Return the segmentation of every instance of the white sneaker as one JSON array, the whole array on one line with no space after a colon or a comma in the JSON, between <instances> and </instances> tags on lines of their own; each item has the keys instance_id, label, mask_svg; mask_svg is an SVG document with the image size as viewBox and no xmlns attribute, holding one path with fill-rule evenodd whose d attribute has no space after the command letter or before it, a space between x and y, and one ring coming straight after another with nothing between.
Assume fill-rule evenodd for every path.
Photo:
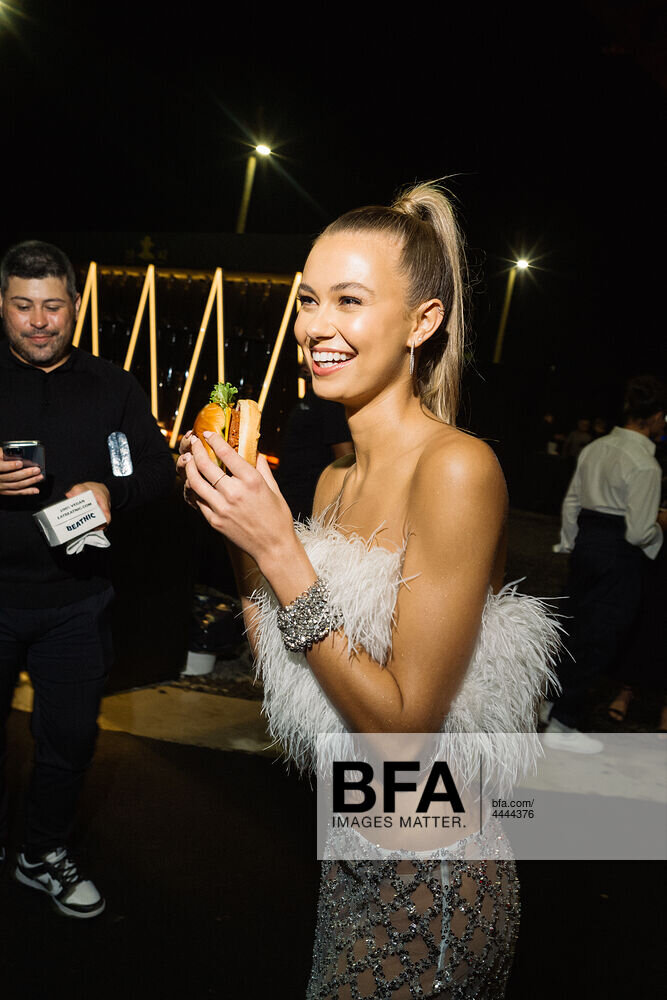
<instances>
[{"instance_id":1,"label":"white sneaker","mask_svg":"<svg viewBox=\"0 0 667 1000\"><path fill-rule=\"evenodd\" d=\"M550 720L550 715L554 702L545 699L541 701L538 712L540 722L547 726Z\"/></svg>"},{"instance_id":2,"label":"white sneaker","mask_svg":"<svg viewBox=\"0 0 667 1000\"><path fill-rule=\"evenodd\" d=\"M543 742L546 747L557 750L563 750L576 753L589 754L600 753L604 748L604 743L577 730L566 726L552 717L543 735Z\"/></svg>"},{"instance_id":3,"label":"white sneaker","mask_svg":"<svg viewBox=\"0 0 667 1000\"><path fill-rule=\"evenodd\" d=\"M92 918L102 913L105 907L105 901L92 881L85 879L79 872L77 866L65 848L58 848L42 856L38 863L29 863L24 854L19 852L14 877L23 884L47 893L51 896L54 904L59 911L68 916L78 918Z\"/></svg>"}]
</instances>

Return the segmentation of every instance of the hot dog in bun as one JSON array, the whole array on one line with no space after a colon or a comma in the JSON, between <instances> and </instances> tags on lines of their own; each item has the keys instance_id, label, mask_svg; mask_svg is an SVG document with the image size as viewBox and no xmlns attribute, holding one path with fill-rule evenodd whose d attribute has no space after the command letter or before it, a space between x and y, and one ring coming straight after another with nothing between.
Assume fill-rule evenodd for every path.
<instances>
[{"instance_id":1,"label":"hot dog in bun","mask_svg":"<svg viewBox=\"0 0 667 1000\"><path fill-rule=\"evenodd\" d=\"M221 434L230 445L251 465L256 466L261 416L261 411L255 400L243 399L235 403L238 390L229 383L218 383L211 392L210 401L197 415L193 429L194 433L204 445L210 457L220 466L224 468L223 464L203 438L203 431L210 431Z\"/></svg>"}]
</instances>

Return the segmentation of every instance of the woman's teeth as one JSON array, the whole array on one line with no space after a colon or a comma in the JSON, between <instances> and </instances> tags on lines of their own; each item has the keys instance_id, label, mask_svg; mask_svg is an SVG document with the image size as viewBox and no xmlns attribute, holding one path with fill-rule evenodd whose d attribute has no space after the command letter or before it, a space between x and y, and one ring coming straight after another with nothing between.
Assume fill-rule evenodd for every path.
<instances>
[{"instance_id":1,"label":"woman's teeth","mask_svg":"<svg viewBox=\"0 0 667 1000\"><path fill-rule=\"evenodd\" d=\"M342 354L338 352L313 352L312 355L313 361L319 365L326 364L331 364L338 363L350 360L351 355Z\"/></svg>"}]
</instances>

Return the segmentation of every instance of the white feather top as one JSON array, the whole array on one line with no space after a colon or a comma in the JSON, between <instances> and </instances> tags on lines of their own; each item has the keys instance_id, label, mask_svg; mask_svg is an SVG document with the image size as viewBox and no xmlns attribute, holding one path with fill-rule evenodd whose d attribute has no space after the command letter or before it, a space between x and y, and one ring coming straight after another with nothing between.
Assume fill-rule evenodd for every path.
<instances>
[{"instance_id":1,"label":"white feather top","mask_svg":"<svg viewBox=\"0 0 667 1000\"><path fill-rule=\"evenodd\" d=\"M473 655L463 682L442 725L443 751L468 784L479 776L480 759L487 779L495 773L494 786L510 787L524 772L534 767L542 751L536 732L537 703L550 686L559 685L553 670L561 643L558 618L541 599L518 593L514 582L495 594L489 590ZM316 573L329 585L332 603L344 613L344 632L351 651L360 647L375 661L385 665L390 654L396 601L400 587L408 583L401 574L406 544L394 551L372 544L379 528L369 540L345 535L322 517L294 525ZM277 624L278 601L267 582L251 596L257 605L258 634L255 666L264 686L264 708L271 734L301 770L315 769L318 734L346 734L346 724L321 688L304 654L287 651ZM337 742L326 741L333 760ZM456 735L475 734L457 741Z\"/></svg>"}]
</instances>

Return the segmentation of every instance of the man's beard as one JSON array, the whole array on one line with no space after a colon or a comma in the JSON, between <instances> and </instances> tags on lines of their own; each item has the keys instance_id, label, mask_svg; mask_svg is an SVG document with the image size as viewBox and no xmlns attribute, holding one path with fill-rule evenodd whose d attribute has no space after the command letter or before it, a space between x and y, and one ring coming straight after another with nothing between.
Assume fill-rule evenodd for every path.
<instances>
[{"instance_id":1,"label":"man's beard","mask_svg":"<svg viewBox=\"0 0 667 1000\"><path fill-rule=\"evenodd\" d=\"M39 367L49 367L60 364L70 352L72 345L73 323L67 331L54 331L46 329L39 333L52 339L43 345L33 345L28 337L22 334L10 333L3 313L2 320L3 330L9 344L15 353L26 363Z\"/></svg>"}]
</instances>

